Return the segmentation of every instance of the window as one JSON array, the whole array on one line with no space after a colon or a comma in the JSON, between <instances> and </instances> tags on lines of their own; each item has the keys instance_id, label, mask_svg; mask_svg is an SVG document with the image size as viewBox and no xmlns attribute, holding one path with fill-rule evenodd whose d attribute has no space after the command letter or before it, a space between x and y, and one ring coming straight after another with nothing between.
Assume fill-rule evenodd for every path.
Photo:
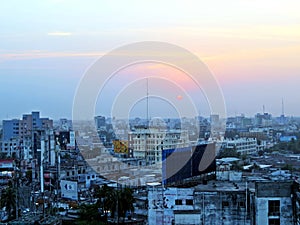
<instances>
[{"instance_id":1,"label":"window","mask_svg":"<svg viewBox=\"0 0 300 225\"><path fill-rule=\"evenodd\" d=\"M193 205L193 200L191 199L186 199L186 205Z\"/></svg>"},{"instance_id":2,"label":"window","mask_svg":"<svg viewBox=\"0 0 300 225\"><path fill-rule=\"evenodd\" d=\"M245 202L244 201L240 201L238 204L238 206L244 208L245 206Z\"/></svg>"},{"instance_id":3,"label":"window","mask_svg":"<svg viewBox=\"0 0 300 225\"><path fill-rule=\"evenodd\" d=\"M269 216L280 216L280 200L269 200L268 205L269 212Z\"/></svg>"},{"instance_id":4,"label":"window","mask_svg":"<svg viewBox=\"0 0 300 225\"><path fill-rule=\"evenodd\" d=\"M269 219L269 225L280 225L280 219Z\"/></svg>"},{"instance_id":5,"label":"window","mask_svg":"<svg viewBox=\"0 0 300 225\"><path fill-rule=\"evenodd\" d=\"M227 201L223 201L222 204L223 209L225 207L229 207L229 202Z\"/></svg>"},{"instance_id":6,"label":"window","mask_svg":"<svg viewBox=\"0 0 300 225\"><path fill-rule=\"evenodd\" d=\"M182 200L180 199L176 199L175 201L175 205L182 205Z\"/></svg>"}]
</instances>

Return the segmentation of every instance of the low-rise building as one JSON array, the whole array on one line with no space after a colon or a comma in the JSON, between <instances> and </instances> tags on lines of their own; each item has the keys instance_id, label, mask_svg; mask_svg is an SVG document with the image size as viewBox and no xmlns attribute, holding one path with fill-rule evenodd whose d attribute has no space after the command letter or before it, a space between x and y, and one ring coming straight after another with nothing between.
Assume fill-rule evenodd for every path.
<instances>
[{"instance_id":1,"label":"low-rise building","mask_svg":"<svg viewBox=\"0 0 300 225\"><path fill-rule=\"evenodd\" d=\"M256 138L238 138L234 139L225 139L223 146L228 149L235 149L238 153L243 154L249 154L256 153L257 151L257 142Z\"/></svg>"}]
</instances>

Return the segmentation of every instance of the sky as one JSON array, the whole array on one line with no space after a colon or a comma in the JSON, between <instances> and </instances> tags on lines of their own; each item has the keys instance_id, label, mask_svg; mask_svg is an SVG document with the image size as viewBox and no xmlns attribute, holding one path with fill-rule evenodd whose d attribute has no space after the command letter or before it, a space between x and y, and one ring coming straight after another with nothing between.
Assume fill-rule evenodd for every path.
<instances>
[{"instance_id":1,"label":"sky","mask_svg":"<svg viewBox=\"0 0 300 225\"><path fill-rule=\"evenodd\" d=\"M265 105L265 111L277 116L281 115L283 99L285 115L300 116L300 97L298 93L300 82L300 2L296 0L252 0L168 1L142 1L132 0L122 1L84 0L30 0L24 1L13 0L0 2L0 119L13 118L20 118L22 114L37 110L44 116L56 119L64 117L71 118L74 97L80 83L88 69L102 56L123 45L143 41L159 41L177 45L193 53L208 66L223 94L227 115L232 116L243 113L247 116L252 116L258 112L262 112ZM178 87L174 94L174 99L153 98L150 105L153 115L176 115L176 110L170 103L178 101L183 102L190 99L201 113L209 115L208 99L199 91L193 92L190 85L181 85L183 82L173 76L178 73L169 68L152 70L148 73L167 74ZM148 72L149 64L122 70L118 73L119 79L112 80L107 86L105 95L98 98L95 114L110 115L112 102L126 85L126 76L133 75L138 86L138 74ZM130 115L136 116L144 114L145 98L131 107ZM150 92L160 85L152 80L149 87ZM146 96L142 89L137 89L137 95ZM171 93L171 88L165 90ZM164 83L162 88L169 85ZM193 97L188 98L185 93Z\"/></svg>"}]
</instances>

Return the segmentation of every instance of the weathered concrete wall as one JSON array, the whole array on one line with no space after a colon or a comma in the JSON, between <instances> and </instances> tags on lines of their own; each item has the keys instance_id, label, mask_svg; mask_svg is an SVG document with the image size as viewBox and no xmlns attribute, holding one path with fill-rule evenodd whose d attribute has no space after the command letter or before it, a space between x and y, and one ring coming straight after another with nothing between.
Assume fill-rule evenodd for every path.
<instances>
[{"instance_id":1,"label":"weathered concrete wall","mask_svg":"<svg viewBox=\"0 0 300 225\"><path fill-rule=\"evenodd\" d=\"M246 213L246 194L242 192L195 192L195 209L201 211L201 224L216 225L224 225L228 224L233 225L248 224L250 225L250 220Z\"/></svg>"},{"instance_id":2,"label":"weathered concrete wall","mask_svg":"<svg viewBox=\"0 0 300 225\"><path fill-rule=\"evenodd\" d=\"M250 217L247 217L246 210L246 194L244 191L212 192L195 191L191 188L170 188L165 190L155 190L149 191L148 196L149 203L148 218L149 225L160 224L172 224L172 221L182 225L185 217L186 220L185 224L226 225L239 225L241 224L250 225ZM178 221L175 220L174 211L188 211L183 215L176 214ZM187 199L193 200L193 205L187 205ZM181 205L176 204L176 200L181 200ZM197 217L199 219L197 223L195 223ZM193 214L194 209L198 212Z\"/></svg>"},{"instance_id":3,"label":"weathered concrete wall","mask_svg":"<svg viewBox=\"0 0 300 225\"><path fill-rule=\"evenodd\" d=\"M293 217L292 201L290 197L276 198L257 198L257 196L255 202L256 221L256 225L267 224L268 224L269 218L280 218L280 224L288 225L292 225L293 223L292 219ZM269 215L269 205L268 205L270 200L279 200L280 202L280 215L276 216L273 216Z\"/></svg>"},{"instance_id":4,"label":"weathered concrete wall","mask_svg":"<svg viewBox=\"0 0 300 225\"><path fill-rule=\"evenodd\" d=\"M186 214L182 213L184 214L175 214L175 225L191 225L200 224L201 219L199 218L201 218L201 214L200 213L190 214Z\"/></svg>"}]
</instances>

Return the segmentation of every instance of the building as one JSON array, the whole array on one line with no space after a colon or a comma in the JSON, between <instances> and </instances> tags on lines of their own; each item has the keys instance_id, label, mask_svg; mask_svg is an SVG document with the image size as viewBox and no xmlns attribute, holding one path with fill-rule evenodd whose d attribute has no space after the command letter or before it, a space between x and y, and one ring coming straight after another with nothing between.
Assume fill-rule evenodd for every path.
<instances>
[{"instance_id":1,"label":"building","mask_svg":"<svg viewBox=\"0 0 300 225\"><path fill-rule=\"evenodd\" d=\"M255 212L255 225L267 224L270 225L278 225L282 224L287 225L293 225L293 211L291 194L292 194L292 182L257 182L255 185L255 204L254 208Z\"/></svg>"},{"instance_id":2,"label":"building","mask_svg":"<svg viewBox=\"0 0 300 225\"><path fill-rule=\"evenodd\" d=\"M173 149L187 147L189 146L189 141L188 132L185 130L167 130L163 128L157 127L153 127L139 126L130 131L128 135L129 155L136 158L144 158L148 164L152 164L162 162L162 151L165 149Z\"/></svg>"},{"instance_id":3,"label":"building","mask_svg":"<svg viewBox=\"0 0 300 225\"><path fill-rule=\"evenodd\" d=\"M2 127L2 138L0 142L1 152L5 154L10 158L15 153L17 157L24 159L30 158L30 155L34 157L37 152L40 145L41 137L46 132L53 129L53 121L48 118L41 118L39 112L33 112L30 114L24 114L21 119L3 120Z\"/></svg>"},{"instance_id":4,"label":"building","mask_svg":"<svg viewBox=\"0 0 300 225\"><path fill-rule=\"evenodd\" d=\"M149 206L148 213L148 221L149 225L160 224L170 225L174 224L178 225L195 224L210 224L219 225L223 224L238 225L242 224L251 225L250 209L250 203L248 200L250 195L245 183L237 184L226 182L212 182L205 185L203 184L190 188L167 188L157 187L149 188L148 201Z\"/></svg>"},{"instance_id":5,"label":"building","mask_svg":"<svg viewBox=\"0 0 300 225\"><path fill-rule=\"evenodd\" d=\"M169 225L204 224L208 224L221 225L225 224L232 225L276 225L281 224L288 225L297 224L299 212L297 206L299 199L294 197L295 193L299 193L299 185L293 193L292 188L293 181L279 181L275 182L271 181L243 182L230 182L210 181L209 183L187 188L179 188L177 187L167 188L150 183L148 190L148 225L161 224Z\"/></svg>"},{"instance_id":6,"label":"building","mask_svg":"<svg viewBox=\"0 0 300 225\"><path fill-rule=\"evenodd\" d=\"M97 130L105 129L106 127L106 118L103 116L97 116L93 119L95 120L95 125Z\"/></svg>"},{"instance_id":7,"label":"building","mask_svg":"<svg viewBox=\"0 0 300 225\"><path fill-rule=\"evenodd\" d=\"M243 154L249 154L256 153L257 151L257 142L256 138L236 138L234 139L225 139L223 143L223 147L226 149L235 149L238 153Z\"/></svg>"},{"instance_id":8,"label":"building","mask_svg":"<svg viewBox=\"0 0 300 225\"><path fill-rule=\"evenodd\" d=\"M260 127L265 127L272 126L273 123L272 119L272 115L268 113L262 113L264 114L257 113L255 116L254 121L254 125Z\"/></svg>"},{"instance_id":9,"label":"building","mask_svg":"<svg viewBox=\"0 0 300 225\"><path fill-rule=\"evenodd\" d=\"M17 138L22 139L27 135L31 135L33 131L37 130L41 130L53 128L53 121L48 118L40 118L40 113L38 112L33 112L30 114L24 114L22 118L22 119L3 120L3 124L2 128L3 130L3 134L2 139L5 140L9 140L12 138Z\"/></svg>"},{"instance_id":10,"label":"building","mask_svg":"<svg viewBox=\"0 0 300 225\"><path fill-rule=\"evenodd\" d=\"M12 159L0 159L0 185L7 185L9 180L12 179L14 172L14 160Z\"/></svg>"}]
</instances>

